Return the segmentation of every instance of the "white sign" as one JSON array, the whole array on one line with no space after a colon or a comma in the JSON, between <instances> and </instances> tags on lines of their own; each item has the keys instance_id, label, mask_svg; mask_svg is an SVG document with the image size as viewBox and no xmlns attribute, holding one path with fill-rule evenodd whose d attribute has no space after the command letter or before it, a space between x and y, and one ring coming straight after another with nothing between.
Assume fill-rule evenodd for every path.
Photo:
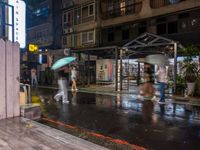
<instances>
[{"instance_id":1,"label":"white sign","mask_svg":"<svg viewBox=\"0 0 200 150\"><path fill-rule=\"evenodd\" d=\"M14 8L14 15L13 17L12 14L12 8L9 8L8 13L9 20L9 24L13 24L12 19L14 17L14 40L15 42L19 42L20 46L20 48L25 48L26 46L26 35L25 31L26 31L25 27L26 21L26 5L24 1L20 0L8 0L8 4L13 6ZM12 41L13 41L12 32L12 27L9 27L8 29L9 35L8 39Z\"/></svg>"}]
</instances>

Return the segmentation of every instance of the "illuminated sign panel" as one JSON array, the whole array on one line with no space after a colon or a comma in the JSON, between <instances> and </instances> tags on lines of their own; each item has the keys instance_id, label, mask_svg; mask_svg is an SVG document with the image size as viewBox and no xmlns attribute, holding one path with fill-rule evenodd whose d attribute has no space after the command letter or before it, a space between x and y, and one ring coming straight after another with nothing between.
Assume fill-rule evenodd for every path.
<instances>
[{"instance_id":1,"label":"illuminated sign panel","mask_svg":"<svg viewBox=\"0 0 200 150\"><path fill-rule=\"evenodd\" d=\"M25 38L26 34L25 31L26 31L25 27L26 17L26 5L24 1L20 0L8 0L8 4L13 6L14 8L14 15L13 17L12 14L12 9L10 8L8 9L9 15L8 13L9 19L9 24L12 24L12 18L14 17L14 41L17 42L15 41L19 42L20 46L20 48L25 48L26 44L26 36ZM8 33L9 31L9 35L8 39L12 41L13 40L12 37L12 28L10 27L9 26Z\"/></svg>"},{"instance_id":2,"label":"illuminated sign panel","mask_svg":"<svg viewBox=\"0 0 200 150\"><path fill-rule=\"evenodd\" d=\"M29 51L32 52L37 52L38 50L38 45L33 44L29 44Z\"/></svg>"}]
</instances>

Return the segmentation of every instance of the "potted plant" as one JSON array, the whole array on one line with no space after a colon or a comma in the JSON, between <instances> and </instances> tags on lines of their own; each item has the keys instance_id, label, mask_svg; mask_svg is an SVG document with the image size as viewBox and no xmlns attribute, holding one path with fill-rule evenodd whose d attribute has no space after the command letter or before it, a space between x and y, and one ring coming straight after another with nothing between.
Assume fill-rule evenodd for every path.
<instances>
[{"instance_id":1,"label":"potted plant","mask_svg":"<svg viewBox=\"0 0 200 150\"><path fill-rule=\"evenodd\" d=\"M190 45L185 48L184 47L183 53L185 56L185 58L183 62L183 68L184 72L183 72L187 86L187 93L188 95L192 95L192 94L194 90L195 81L196 81L198 73L198 67L197 63L193 61L193 57L194 57L198 55L198 51L197 47L193 45Z\"/></svg>"},{"instance_id":2,"label":"potted plant","mask_svg":"<svg viewBox=\"0 0 200 150\"><path fill-rule=\"evenodd\" d=\"M185 85L185 81L183 77L184 76L178 75L176 77L177 84L176 82L176 94L178 95L182 95L183 97L185 90L186 86Z\"/></svg>"},{"instance_id":3,"label":"potted plant","mask_svg":"<svg viewBox=\"0 0 200 150\"><path fill-rule=\"evenodd\" d=\"M198 75L197 80L195 82L194 94L192 95L195 96L200 97L200 75Z\"/></svg>"}]
</instances>

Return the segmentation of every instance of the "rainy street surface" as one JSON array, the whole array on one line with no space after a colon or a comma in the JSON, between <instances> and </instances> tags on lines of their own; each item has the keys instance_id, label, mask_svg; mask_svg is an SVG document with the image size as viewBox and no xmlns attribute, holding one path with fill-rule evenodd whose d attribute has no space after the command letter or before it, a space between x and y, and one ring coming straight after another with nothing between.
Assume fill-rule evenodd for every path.
<instances>
[{"instance_id":1,"label":"rainy street surface","mask_svg":"<svg viewBox=\"0 0 200 150\"><path fill-rule=\"evenodd\" d=\"M124 140L131 144L142 146L148 149L159 150L196 150L200 149L200 108L196 106L191 106L178 104L168 103L164 105L160 105L156 102L152 103L148 101L147 102L143 102L136 100L136 96L132 95L126 96L115 96L96 94L91 93L73 92L73 93L69 91L69 104L62 104L62 102L56 102L52 97L56 94L57 90L43 89L36 89L33 93L41 98L43 102L43 108L42 110L46 117L53 118L53 120L61 122L69 125L73 125L97 133L117 139Z\"/></svg>"}]
</instances>

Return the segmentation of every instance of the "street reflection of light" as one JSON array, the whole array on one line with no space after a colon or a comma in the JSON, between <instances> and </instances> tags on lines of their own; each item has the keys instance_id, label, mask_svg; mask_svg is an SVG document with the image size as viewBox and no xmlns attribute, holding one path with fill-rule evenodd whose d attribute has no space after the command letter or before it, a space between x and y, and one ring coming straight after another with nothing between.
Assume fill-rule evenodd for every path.
<instances>
[{"instance_id":1,"label":"street reflection of light","mask_svg":"<svg viewBox=\"0 0 200 150\"><path fill-rule=\"evenodd\" d=\"M120 107L121 103L121 98L119 92L116 97L116 103L117 107Z\"/></svg>"},{"instance_id":2,"label":"street reflection of light","mask_svg":"<svg viewBox=\"0 0 200 150\"><path fill-rule=\"evenodd\" d=\"M158 121L158 116L154 114L152 116L152 121L153 123L157 123Z\"/></svg>"}]
</instances>

